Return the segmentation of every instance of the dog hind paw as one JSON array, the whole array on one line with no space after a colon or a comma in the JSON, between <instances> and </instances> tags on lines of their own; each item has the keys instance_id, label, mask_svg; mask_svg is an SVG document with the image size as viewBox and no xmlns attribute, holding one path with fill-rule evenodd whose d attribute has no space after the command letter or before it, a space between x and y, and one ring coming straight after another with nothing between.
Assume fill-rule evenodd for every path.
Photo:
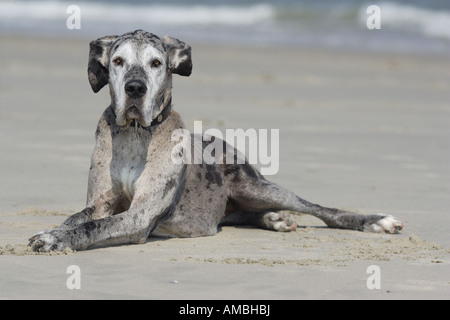
<instances>
[{"instance_id":1,"label":"dog hind paw","mask_svg":"<svg viewBox=\"0 0 450 320\"><path fill-rule=\"evenodd\" d=\"M369 216L368 217L368 222L365 223L363 231L367 232L382 233L384 232L393 234L398 232L403 229L403 223L398 219L391 215L383 214L378 214Z\"/></svg>"},{"instance_id":2,"label":"dog hind paw","mask_svg":"<svg viewBox=\"0 0 450 320\"><path fill-rule=\"evenodd\" d=\"M264 223L267 228L273 230L282 232L286 232L295 231L297 227L296 223L292 218L290 214L283 212L267 212L264 216Z\"/></svg>"}]
</instances>

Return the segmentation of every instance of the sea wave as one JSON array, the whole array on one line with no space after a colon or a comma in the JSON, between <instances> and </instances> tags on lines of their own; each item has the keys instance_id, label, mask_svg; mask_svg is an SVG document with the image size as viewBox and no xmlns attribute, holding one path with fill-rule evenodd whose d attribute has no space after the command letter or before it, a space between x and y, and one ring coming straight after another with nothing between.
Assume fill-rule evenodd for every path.
<instances>
[{"instance_id":1,"label":"sea wave","mask_svg":"<svg viewBox=\"0 0 450 320\"><path fill-rule=\"evenodd\" d=\"M381 22L383 26L397 30L412 33L418 32L425 36L432 37L441 38L450 40L450 11L446 10L436 10L404 4L400 4L393 2L384 2L379 5L381 9Z\"/></svg>"},{"instance_id":2,"label":"sea wave","mask_svg":"<svg viewBox=\"0 0 450 320\"><path fill-rule=\"evenodd\" d=\"M102 2L79 2L76 4L80 9L81 20L87 21L119 23L140 22L163 25L167 24L176 25L211 25L215 24L243 26L272 21L275 16L275 9L269 4L256 4L249 6L218 6L196 5L185 6L181 5L143 4L113 4ZM21 1L7 2L0 2L0 19L12 21L18 24L25 20L58 20L67 18L66 10L70 3L57 1L35 1L31 2Z\"/></svg>"},{"instance_id":3,"label":"sea wave","mask_svg":"<svg viewBox=\"0 0 450 320\"><path fill-rule=\"evenodd\" d=\"M450 48L450 3L440 0L430 0L426 2L399 0L378 2L381 12L381 30L374 32L368 31L366 24L368 17L367 8L371 3L366 1L346 0L339 1L329 0L312 1L304 0L281 0L269 2L264 0L209 0L195 0L196 4L190 1L170 0L157 4L139 0L133 0L127 3L102 0L75 2L80 9L81 29L76 31L68 31L66 24L69 14L66 9L74 3L70 0L6 1L0 0L0 32L23 32L28 34L63 35L90 37L105 34L117 34L140 28L160 34L169 34L195 41L212 43L265 44L278 44L294 46L307 46L360 48L388 50L448 52Z\"/></svg>"}]
</instances>

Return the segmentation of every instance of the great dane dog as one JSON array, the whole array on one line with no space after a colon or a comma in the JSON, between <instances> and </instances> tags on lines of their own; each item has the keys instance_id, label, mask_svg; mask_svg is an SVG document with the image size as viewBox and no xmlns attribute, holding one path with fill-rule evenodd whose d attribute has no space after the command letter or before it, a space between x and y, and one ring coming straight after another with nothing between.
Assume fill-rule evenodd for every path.
<instances>
[{"instance_id":1,"label":"great dane dog","mask_svg":"<svg viewBox=\"0 0 450 320\"><path fill-rule=\"evenodd\" d=\"M81 250L91 247L145 242L149 235L162 235L176 237L191 237L210 236L218 233L218 225L251 225L275 231L295 231L297 226L287 211L310 214L322 220L329 227L363 231L395 233L402 229L402 222L390 215L382 214L366 215L328 208L305 201L290 191L269 181L247 162L243 164L233 163L194 164L173 161L172 152L184 153L184 149L178 150L179 142L172 139L173 130L184 128L180 115L171 109L172 75L190 76L192 70L191 47L183 42L167 36L161 38L142 29L119 36L106 36L91 42L88 67L88 78L94 93L109 83L111 103L106 109L98 123L95 148L93 152L88 182L87 208L70 217L55 229L42 231L31 237L29 245L36 251L45 252L53 250L61 251L66 248Z\"/></svg>"}]
</instances>

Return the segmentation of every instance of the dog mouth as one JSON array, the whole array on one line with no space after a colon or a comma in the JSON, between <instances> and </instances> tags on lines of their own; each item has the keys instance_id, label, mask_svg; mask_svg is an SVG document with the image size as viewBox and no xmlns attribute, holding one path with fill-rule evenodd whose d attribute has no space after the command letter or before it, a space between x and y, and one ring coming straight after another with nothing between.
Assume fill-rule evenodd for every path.
<instances>
[{"instance_id":1,"label":"dog mouth","mask_svg":"<svg viewBox=\"0 0 450 320\"><path fill-rule=\"evenodd\" d=\"M146 128L147 126L145 123L144 117L140 109L136 104L131 104L126 110L125 115L126 121L126 125L125 125L127 128L131 126L134 127L141 127Z\"/></svg>"},{"instance_id":2,"label":"dog mouth","mask_svg":"<svg viewBox=\"0 0 450 320\"><path fill-rule=\"evenodd\" d=\"M134 104L127 108L126 112L126 116L127 120L132 120L130 121L136 120L140 120L142 117L141 112L140 112L138 107Z\"/></svg>"},{"instance_id":3,"label":"dog mouth","mask_svg":"<svg viewBox=\"0 0 450 320\"><path fill-rule=\"evenodd\" d=\"M154 106L145 107L143 99L131 99L127 101L126 106L120 114L121 116L116 119L118 125L125 129L132 127L136 129L139 128L148 129L152 124L153 120L152 116L154 112ZM158 106L155 110L160 118L162 112L166 106L166 101L171 102L170 90L165 92L159 100ZM150 109L147 112L146 109Z\"/></svg>"}]
</instances>

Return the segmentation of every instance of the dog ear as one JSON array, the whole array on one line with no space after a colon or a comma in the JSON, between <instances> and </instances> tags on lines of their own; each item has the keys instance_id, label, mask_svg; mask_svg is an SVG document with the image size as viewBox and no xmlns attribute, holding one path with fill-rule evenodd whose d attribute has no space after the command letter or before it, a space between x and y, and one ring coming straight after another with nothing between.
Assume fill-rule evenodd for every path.
<instances>
[{"instance_id":1,"label":"dog ear","mask_svg":"<svg viewBox=\"0 0 450 320\"><path fill-rule=\"evenodd\" d=\"M178 74L182 76L190 76L192 69L191 47L185 43L177 39L167 36L161 37L161 39L169 53L169 68L172 73Z\"/></svg>"},{"instance_id":2,"label":"dog ear","mask_svg":"<svg viewBox=\"0 0 450 320\"><path fill-rule=\"evenodd\" d=\"M109 72L108 67L109 51L112 44L119 36L106 36L90 42L90 46L88 68L88 77L92 90L96 93L106 85L109 81Z\"/></svg>"}]
</instances>

